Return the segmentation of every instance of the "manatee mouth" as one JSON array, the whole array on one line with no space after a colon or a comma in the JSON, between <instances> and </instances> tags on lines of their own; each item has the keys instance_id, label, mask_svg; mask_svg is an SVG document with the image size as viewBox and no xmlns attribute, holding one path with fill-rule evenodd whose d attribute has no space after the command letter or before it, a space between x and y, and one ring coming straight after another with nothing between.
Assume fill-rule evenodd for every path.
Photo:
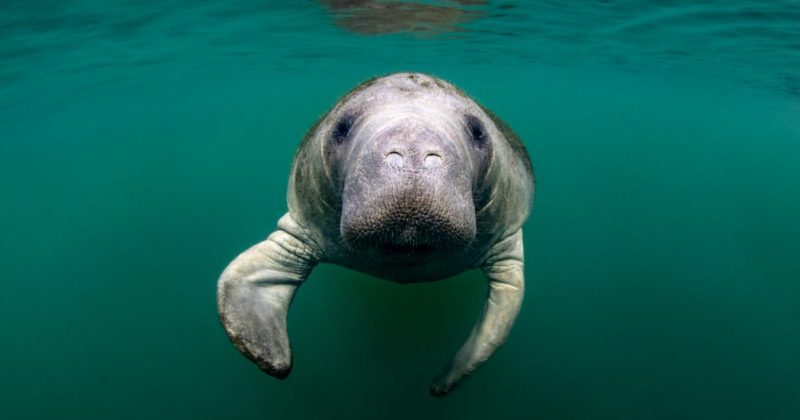
<instances>
[{"instance_id":1,"label":"manatee mouth","mask_svg":"<svg viewBox=\"0 0 800 420\"><path fill-rule=\"evenodd\" d=\"M394 209L383 216L373 217L354 223L349 223L343 226L343 237L350 248L358 250L374 250L388 254L424 254L456 250L466 247L472 239L473 233L465 226L461 226L446 218L429 212L409 211L405 209Z\"/></svg>"},{"instance_id":2,"label":"manatee mouth","mask_svg":"<svg viewBox=\"0 0 800 420\"><path fill-rule=\"evenodd\" d=\"M401 193L394 192L358 206L354 206L347 212L347 205L342 217L341 231L345 244L352 250L375 252L379 254L420 258L446 253L457 252L468 247L475 235L475 227L474 210L463 205L455 205L441 198L437 199L430 194L409 190Z\"/></svg>"},{"instance_id":3,"label":"manatee mouth","mask_svg":"<svg viewBox=\"0 0 800 420\"><path fill-rule=\"evenodd\" d=\"M437 248L428 244L401 244L389 242L378 244L376 248L380 251L387 254L423 254L433 252L437 250Z\"/></svg>"}]
</instances>

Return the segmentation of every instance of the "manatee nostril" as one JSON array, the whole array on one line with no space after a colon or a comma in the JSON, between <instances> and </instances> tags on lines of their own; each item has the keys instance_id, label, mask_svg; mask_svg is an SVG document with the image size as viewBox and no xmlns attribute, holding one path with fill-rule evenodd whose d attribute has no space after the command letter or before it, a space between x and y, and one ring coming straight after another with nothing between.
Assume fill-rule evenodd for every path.
<instances>
[{"instance_id":1,"label":"manatee nostril","mask_svg":"<svg viewBox=\"0 0 800 420\"><path fill-rule=\"evenodd\" d=\"M386 159L387 163L391 166L395 168L399 168L403 166L404 160L403 156L400 153L396 152L391 152L387 154Z\"/></svg>"},{"instance_id":2,"label":"manatee nostril","mask_svg":"<svg viewBox=\"0 0 800 420\"><path fill-rule=\"evenodd\" d=\"M434 153L430 153L425 156L423 163L424 168L430 169L438 167L441 165L442 159L439 155Z\"/></svg>"}]
</instances>

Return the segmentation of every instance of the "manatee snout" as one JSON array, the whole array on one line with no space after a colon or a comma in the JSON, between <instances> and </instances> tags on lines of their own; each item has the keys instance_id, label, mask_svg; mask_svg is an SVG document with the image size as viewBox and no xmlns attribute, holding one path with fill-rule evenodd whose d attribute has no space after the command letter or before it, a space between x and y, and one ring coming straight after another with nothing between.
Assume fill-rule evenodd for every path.
<instances>
[{"instance_id":1,"label":"manatee snout","mask_svg":"<svg viewBox=\"0 0 800 420\"><path fill-rule=\"evenodd\" d=\"M474 239L476 231L475 213L470 201L460 200L441 188L437 188L436 182L421 176L411 175L407 185L389 185L379 193L359 204L347 201L344 207L341 224L341 231L343 239L350 248L356 250L371 250L402 257L404 253L431 254L429 253L456 251L465 248Z\"/></svg>"},{"instance_id":2,"label":"manatee snout","mask_svg":"<svg viewBox=\"0 0 800 420\"><path fill-rule=\"evenodd\" d=\"M430 255L440 252L454 252L465 248L476 237L475 212L472 196L472 179L464 168L464 162L471 162L457 146L459 131L428 123L420 118L394 118L393 122L371 130L367 125L360 133L361 149L352 168L345 179L341 225L342 239L352 250L373 251L402 257L409 254L423 254Z\"/></svg>"}]
</instances>

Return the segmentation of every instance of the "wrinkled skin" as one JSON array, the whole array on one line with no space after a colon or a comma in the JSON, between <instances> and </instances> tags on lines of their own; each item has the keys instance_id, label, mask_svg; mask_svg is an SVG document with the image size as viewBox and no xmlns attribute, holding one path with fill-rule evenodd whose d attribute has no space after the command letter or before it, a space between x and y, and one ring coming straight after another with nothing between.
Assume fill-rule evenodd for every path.
<instances>
[{"instance_id":1,"label":"wrinkled skin","mask_svg":"<svg viewBox=\"0 0 800 420\"><path fill-rule=\"evenodd\" d=\"M218 303L221 322L237 348L267 373L282 379L290 373L292 360L286 324L287 312L296 291L317 263L333 263L402 283L440 280L470 269L482 269L489 283L486 305L469 338L434 383L430 392L437 397L448 393L477 368L505 341L521 306L524 289L522 225L528 215L534 192L534 180L529 158L520 141L506 125L453 86L435 77L412 73L399 73L362 83L338 102L309 132L295 156L288 192L288 213L280 219L276 232L240 255L225 269L218 283Z\"/></svg>"}]
</instances>

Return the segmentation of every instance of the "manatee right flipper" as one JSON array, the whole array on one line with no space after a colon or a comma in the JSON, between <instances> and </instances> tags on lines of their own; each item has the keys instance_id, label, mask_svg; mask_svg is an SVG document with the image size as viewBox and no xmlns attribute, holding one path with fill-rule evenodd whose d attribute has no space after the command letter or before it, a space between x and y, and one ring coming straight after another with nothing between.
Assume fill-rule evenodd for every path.
<instances>
[{"instance_id":1,"label":"manatee right flipper","mask_svg":"<svg viewBox=\"0 0 800 420\"><path fill-rule=\"evenodd\" d=\"M282 379L289 375L292 365L291 350L286 323L288 310L298 287L307 277L319 259L309 241L302 238L302 230L287 213L278 223L278 229L265 240L248 249L231 262L219 278L217 303L221 322L230 338L240 352L253 361L266 373Z\"/></svg>"}]
</instances>

